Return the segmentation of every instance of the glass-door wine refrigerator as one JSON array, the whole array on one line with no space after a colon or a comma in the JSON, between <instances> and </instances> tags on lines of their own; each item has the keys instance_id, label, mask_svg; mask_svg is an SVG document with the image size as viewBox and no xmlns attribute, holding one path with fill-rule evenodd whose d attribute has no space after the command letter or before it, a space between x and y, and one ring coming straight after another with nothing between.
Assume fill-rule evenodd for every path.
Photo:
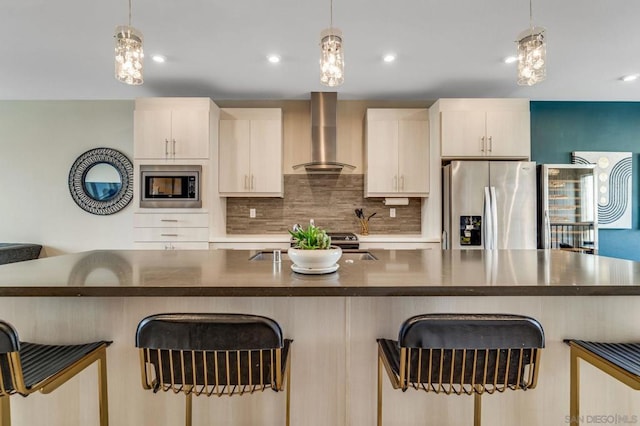
<instances>
[{"instance_id":1,"label":"glass-door wine refrigerator","mask_svg":"<svg viewBox=\"0 0 640 426\"><path fill-rule=\"evenodd\" d=\"M597 206L596 180L595 165L553 164L538 165L539 191L538 210L538 247L545 249L559 249L591 254L597 254L598 247Z\"/></svg>"}]
</instances>

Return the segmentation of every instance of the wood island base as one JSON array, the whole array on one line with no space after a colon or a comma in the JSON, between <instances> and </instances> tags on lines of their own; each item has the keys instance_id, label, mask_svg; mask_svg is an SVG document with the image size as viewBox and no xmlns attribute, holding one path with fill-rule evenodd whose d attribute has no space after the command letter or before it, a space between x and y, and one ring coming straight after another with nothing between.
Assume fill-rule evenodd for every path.
<instances>
[{"instance_id":1,"label":"wood island base","mask_svg":"<svg viewBox=\"0 0 640 426\"><path fill-rule=\"evenodd\" d=\"M238 312L269 316L281 323L285 337L293 339L292 354L291 425L320 426L375 425L376 407L376 337L396 338L400 322L412 315L431 312L483 312L514 313L532 316L540 321L545 330L546 340L537 389L490 395L483 398L483 423L495 426L528 426L569 424L569 349L562 341L566 338L619 341L640 341L640 298L613 296L596 297L556 296L490 297L289 297L258 298L174 297L8 297L0 298L1 317L17 326L21 339L50 343L69 343L99 339L114 340L107 352L110 421L115 426L141 425L170 426L182 424L184 416L184 397L180 395L147 392L142 390L137 349L133 346L135 329L140 319L150 314L165 312ZM98 406L92 389L97 390L96 374L91 367L50 395L33 394L28 398L12 397L12 415L15 425L46 424L51 426L98 425ZM397 392L384 381L384 425L434 424L455 426L471 424L473 416L473 397L436 395L417 391ZM245 397L198 397L193 400L193 425L284 425L285 394L268 391ZM620 419L640 418L640 394L584 364L581 369L583 423L588 424L603 416Z\"/></svg>"}]
</instances>

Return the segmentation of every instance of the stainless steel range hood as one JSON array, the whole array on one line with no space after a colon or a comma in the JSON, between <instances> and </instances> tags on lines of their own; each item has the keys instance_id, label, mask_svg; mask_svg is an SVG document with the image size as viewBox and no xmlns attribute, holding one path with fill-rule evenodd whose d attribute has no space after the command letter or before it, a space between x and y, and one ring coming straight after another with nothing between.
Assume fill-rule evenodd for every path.
<instances>
[{"instance_id":1,"label":"stainless steel range hood","mask_svg":"<svg viewBox=\"0 0 640 426\"><path fill-rule=\"evenodd\" d=\"M304 167L308 173L317 173L334 174L339 173L345 168L353 170L355 166L336 161L337 147L337 92L311 92L311 121L312 153L310 162L293 166L294 170Z\"/></svg>"}]
</instances>

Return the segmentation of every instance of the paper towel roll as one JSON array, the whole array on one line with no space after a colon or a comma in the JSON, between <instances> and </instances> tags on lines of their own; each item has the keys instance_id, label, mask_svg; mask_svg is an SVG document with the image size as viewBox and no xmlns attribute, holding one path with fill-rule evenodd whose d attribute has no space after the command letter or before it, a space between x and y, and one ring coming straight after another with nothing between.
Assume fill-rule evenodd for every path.
<instances>
[{"instance_id":1,"label":"paper towel roll","mask_svg":"<svg viewBox=\"0 0 640 426\"><path fill-rule=\"evenodd\" d=\"M389 206L408 205L409 203L409 199L407 198L385 198L383 201L384 204Z\"/></svg>"}]
</instances>

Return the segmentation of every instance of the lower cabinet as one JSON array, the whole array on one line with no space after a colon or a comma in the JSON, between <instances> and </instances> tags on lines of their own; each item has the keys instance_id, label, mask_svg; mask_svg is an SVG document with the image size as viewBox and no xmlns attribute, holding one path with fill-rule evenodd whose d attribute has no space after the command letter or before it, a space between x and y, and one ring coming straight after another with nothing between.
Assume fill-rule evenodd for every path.
<instances>
[{"instance_id":1,"label":"lower cabinet","mask_svg":"<svg viewBox=\"0 0 640 426\"><path fill-rule=\"evenodd\" d=\"M363 250L377 249L392 250L411 250L424 249L441 250L441 243L419 242L364 242L360 241L360 249Z\"/></svg>"},{"instance_id":2,"label":"lower cabinet","mask_svg":"<svg viewBox=\"0 0 640 426\"><path fill-rule=\"evenodd\" d=\"M195 249L209 249L209 215L205 213L135 213L134 218L134 245L135 249L169 250L178 249L182 250Z\"/></svg>"},{"instance_id":3,"label":"lower cabinet","mask_svg":"<svg viewBox=\"0 0 640 426\"><path fill-rule=\"evenodd\" d=\"M281 250L283 252L287 251L291 244L288 242L275 242L255 241L239 242L211 242L211 249L221 249L244 250L260 250L267 251L277 249Z\"/></svg>"},{"instance_id":4,"label":"lower cabinet","mask_svg":"<svg viewBox=\"0 0 640 426\"><path fill-rule=\"evenodd\" d=\"M209 250L209 243L205 241L206 242L177 242L168 241L164 242L134 242L134 248L140 250Z\"/></svg>"}]
</instances>

